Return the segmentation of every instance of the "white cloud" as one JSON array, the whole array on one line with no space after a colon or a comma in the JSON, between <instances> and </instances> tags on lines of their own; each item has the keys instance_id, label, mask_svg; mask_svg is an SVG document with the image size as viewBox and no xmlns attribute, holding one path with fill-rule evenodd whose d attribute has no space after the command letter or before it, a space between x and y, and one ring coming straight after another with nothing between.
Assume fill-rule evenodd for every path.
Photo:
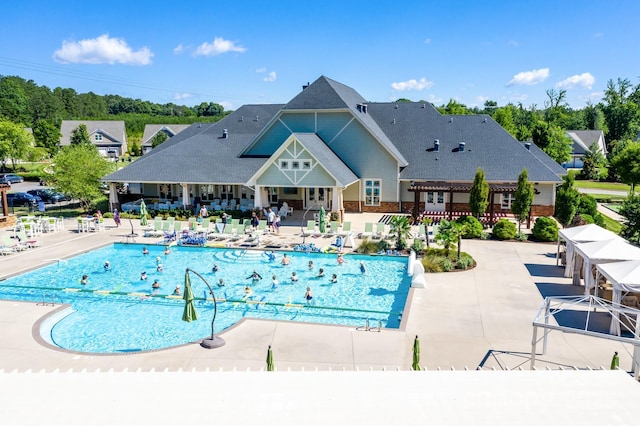
<instances>
[{"instance_id":1,"label":"white cloud","mask_svg":"<svg viewBox=\"0 0 640 426\"><path fill-rule=\"evenodd\" d=\"M230 102L226 101L221 101L216 103L223 106L226 111L232 110L234 106L234 104Z\"/></svg>"},{"instance_id":2,"label":"white cloud","mask_svg":"<svg viewBox=\"0 0 640 426\"><path fill-rule=\"evenodd\" d=\"M189 93L175 93L173 99L176 100L182 100L191 98L193 96Z\"/></svg>"},{"instance_id":3,"label":"white cloud","mask_svg":"<svg viewBox=\"0 0 640 426\"><path fill-rule=\"evenodd\" d=\"M507 43L508 47L509 46L517 47L518 46L518 42L514 40L509 40Z\"/></svg>"},{"instance_id":4,"label":"white cloud","mask_svg":"<svg viewBox=\"0 0 640 426\"><path fill-rule=\"evenodd\" d=\"M198 46L193 56L213 56L229 52L245 52L247 49L241 46L237 45L233 41L226 40L220 37L216 37L212 43L205 42Z\"/></svg>"},{"instance_id":5,"label":"white cloud","mask_svg":"<svg viewBox=\"0 0 640 426\"><path fill-rule=\"evenodd\" d=\"M184 46L181 44L180 44L174 48L173 51L174 54L179 54L183 52L184 50Z\"/></svg>"},{"instance_id":6,"label":"white cloud","mask_svg":"<svg viewBox=\"0 0 640 426\"><path fill-rule=\"evenodd\" d=\"M110 38L108 34L104 34L96 38L77 41L62 41L62 47L54 52L53 59L60 63L108 64L118 63L128 65L147 65L151 63L151 59L154 55L146 46L134 52L129 46L124 39L116 38Z\"/></svg>"},{"instance_id":7,"label":"white cloud","mask_svg":"<svg viewBox=\"0 0 640 426\"><path fill-rule=\"evenodd\" d=\"M412 79L402 82L395 82L390 85L395 90L399 91L412 90L421 90L428 89L432 87L434 83L426 80L424 77L419 80Z\"/></svg>"},{"instance_id":8,"label":"white cloud","mask_svg":"<svg viewBox=\"0 0 640 426\"><path fill-rule=\"evenodd\" d=\"M429 38L427 38L424 40L424 44L429 44L431 43L431 39Z\"/></svg>"},{"instance_id":9,"label":"white cloud","mask_svg":"<svg viewBox=\"0 0 640 426\"><path fill-rule=\"evenodd\" d=\"M263 81L268 82L272 82L276 80L277 76L275 71L270 71L263 79Z\"/></svg>"},{"instance_id":10,"label":"white cloud","mask_svg":"<svg viewBox=\"0 0 640 426\"><path fill-rule=\"evenodd\" d=\"M443 98L435 96L436 95L431 94L427 97L427 101L430 103L435 104L440 104L443 100Z\"/></svg>"},{"instance_id":11,"label":"white cloud","mask_svg":"<svg viewBox=\"0 0 640 426\"><path fill-rule=\"evenodd\" d=\"M267 71L267 68L266 67L262 67L257 69L256 68L256 73L263 73Z\"/></svg>"},{"instance_id":12,"label":"white cloud","mask_svg":"<svg viewBox=\"0 0 640 426\"><path fill-rule=\"evenodd\" d=\"M527 71L521 72L515 75L505 86L522 85L534 85L542 82L548 78L549 74L549 68L544 68L540 69L535 69L531 71Z\"/></svg>"},{"instance_id":13,"label":"white cloud","mask_svg":"<svg viewBox=\"0 0 640 426\"><path fill-rule=\"evenodd\" d=\"M556 83L556 87L569 89L577 87L591 89L596 80L589 72L581 74L572 76L566 79Z\"/></svg>"}]
</instances>

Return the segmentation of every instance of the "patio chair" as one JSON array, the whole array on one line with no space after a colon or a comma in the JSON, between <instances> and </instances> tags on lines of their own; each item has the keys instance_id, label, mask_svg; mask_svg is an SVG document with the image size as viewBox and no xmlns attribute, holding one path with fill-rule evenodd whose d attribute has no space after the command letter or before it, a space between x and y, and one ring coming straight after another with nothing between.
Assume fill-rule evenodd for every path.
<instances>
[{"instance_id":1,"label":"patio chair","mask_svg":"<svg viewBox=\"0 0 640 426\"><path fill-rule=\"evenodd\" d=\"M383 223L379 222L377 223L376 224L376 228L373 234L372 233L372 238L379 239L386 239L388 236L386 232L385 231L385 224Z\"/></svg>"},{"instance_id":2,"label":"patio chair","mask_svg":"<svg viewBox=\"0 0 640 426\"><path fill-rule=\"evenodd\" d=\"M315 220L308 220L306 229L303 230L302 234L304 237L316 235L316 224Z\"/></svg>"},{"instance_id":3,"label":"patio chair","mask_svg":"<svg viewBox=\"0 0 640 426\"><path fill-rule=\"evenodd\" d=\"M371 222L366 222L365 225L364 230L361 234L360 232L360 238L371 238L373 234L373 223Z\"/></svg>"},{"instance_id":4,"label":"patio chair","mask_svg":"<svg viewBox=\"0 0 640 426\"><path fill-rule=\"evenodd\" d=\"M415 236L415 238L426 241L427 237L427 232L426 225L422 224L421 223L418 227L418 231Z\"/></svg>"},{"instance_id":5,"label":"patio chair","mask_svg":"<svg viewBox=\"0 0 640 426\"><path fill-rule=\"evenodd\" d=\"M29 239L24 232L20 231L22 232L18 232L18 237L20 244L24 245L27 248L33 248L38 247L41 245L39 241L34 239Z\"/></svg>"},{"instance_id":6,"label":"patio chair","mask_svg":"<svg viewBox=\"0 0 640 426\"><path fill-rule=\"evenodd\" d=\"M330 224L330 226L326 233L329 235L334 235L338 234L339 222L337 221L331 221Z\"/></svg>"},{"instance_id":7,"label":"patio chair","mask_svg":"<svg viewBox=\"0 0 640 426\"><path fill-rule=\"evenodd\" d=\"M229 238L233 236L233 228L231 223L227 223L224 227L222 232L218 234L217 239L218 240L224 240Z\"/></svg>"},{"instance_id":8,"label":"patio chair","mask_svg":"<svg viewBox=\"0 0 640 426\"><path fill-rule=\"evenodd\" d=\"M342 226L342 229L339 233L338 231L338 235L342 237L346 237L350 232L351 234L351 222L349 221L345 221Z\"/></svg>"},{"instance_id":9,"label":"patio chair","mask_svg":"<svg viewBox=\"0 0 640 426\"><path fill-rule=\"evenodd\" d=\"M162 219L157 217L154 221L153 225L153 229L145 230L144 235L146 237L159 237L163 235L163 228L165 223ZM168 227L168 222L167 225L167 231L169 230Z\"/></svg>"},{"instance_id":10,"label":"patio chair","mask_svg":"<svg viewBox=\"0 0 640 426\"><path fill-rule=\"evenodd\" d=\"M264 220L259 220L258 229L259 232L261 233L265 233L267 232L266 225L266 221Z\"/></svg>"}]
</instances>

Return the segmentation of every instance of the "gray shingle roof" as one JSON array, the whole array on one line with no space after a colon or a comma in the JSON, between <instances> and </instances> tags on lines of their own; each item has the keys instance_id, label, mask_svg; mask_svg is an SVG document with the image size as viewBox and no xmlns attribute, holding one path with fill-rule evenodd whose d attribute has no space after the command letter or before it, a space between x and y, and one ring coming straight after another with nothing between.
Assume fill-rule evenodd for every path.
<instances>
[{"instance_id":1,"label":"gray shingle roof","mask_svg":"<svg viewBox=\"0 0 640 426\"><path fill-rule=\"evenodd\" d=\"M130 165L105 177L106 181L127 182L162 182L244 184L266 160L262 158L240 158L239 156L253 137L264 125L266 121L281 109L283 105L245 105L216 123L196 123L165 142ZM240 117L256 117L254 116L266 117L257 121ZM227 129L228 137L222 138L223 129Z\"/></svg>"},{"instance_id":2,"label":"gray shingle roof","mask_svg":"<svg viewBox=\"0 0 640 426\"><path fill-rule=\"evenodd\" d=\"M81 124L85 124L90 135L98 131L109 138L112 141L121 144L126 142L126 130L124 121L112 121L106 120L102 121L80 120L64 120L61 124L60 134L61 133L60 145L69 145L72 132L75 129Z\"/></svg>"},{"instance_id":3,"label":"gray shingle roof","mask_svg":"<svg viewBox=\"0 0 640 426\"><path fill-rule=\"evenodd\" d=\"M309 151L320 163L337 181L340 186L345 187L359 179L344 163L326 144L325 142L314 133L294 133L295 136Z\"/></svg>"},{"instance_id":4,"label":"gray shingle roof","mask_svg":"<svg viewBox=\"0 0 640 426\"><path fill-rule=\"evenodd\" d=\"M573 142L572 151L573 154L584 154L588 151L590 147L594 142L598 142L603 134L603 130L568 130L567 135L571 138ZM600 146L602 152L606 154L606 146Z\"/></svg>"},{"instance_id":5,"label":"gray shingle roof","mask_svg":"<svg viewBox=\"0 0 640 426\"><path fill-rule=\"evenodd\" d=\"M172 137L189 127L191 125L185 124L146 124L144 130L142 141L142 146L151 146L152 140L153 138L158 132L163 131L170 137Z\"/></svg>"},{"instance_id":6,"label":"gray shingle roof","mask_svg":"<svg viewBox=\"0 0 640 426\"><path fill-rule=\"evenodd\" d=\"M522 170L527 167L529 174L529 179L542 182L559 182L561 179L490 117L485 115L441 115L431 104L411 103L369 103L369 113L377 122L406 158L411 158L411 163L399 174L402 180L423 180L463 182L472 181L479 166L483 168L488 181L497 182L515 181ZM438 153L433 150L436 138L440 143ZM459 151L459 145L463 141L465 145L464 151Z\"/></svg>"}]
</instances>

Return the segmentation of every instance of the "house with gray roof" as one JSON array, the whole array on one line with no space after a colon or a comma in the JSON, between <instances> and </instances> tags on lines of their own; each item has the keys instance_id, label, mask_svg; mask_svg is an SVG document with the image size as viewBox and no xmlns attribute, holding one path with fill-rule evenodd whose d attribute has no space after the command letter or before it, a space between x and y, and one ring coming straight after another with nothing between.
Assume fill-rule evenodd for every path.
<instances>
[{"instance_id":1,"label":"house with gray roof","mask_svg":"<svg viewBox=\"0 0 640 426\"><path fill-rule=\"evenodd\" d=\"M375 212L468 211L469 189L478 167L483 168L491 189L491 209L496 212L509 211L519 173L526 168L536 190L533 208L533 215L549 215L553 213L556 187L565 171L540 150L517 141L488 115L442 115L429 103L369 102L352 88L323 76L307 86L286 104L244 105L218 122L193 124L130 165L106 176L113 189L118 182L140 183L141 194L165 205L195 206L203 203L217 210L227 201L246 208L274 206L284 202L297 209L320 209L338 212ZM111 203L117 205L117 194L112 190Z\"/></svg>"},{"instance_id":2,"label":"house with gray roof","mask_svg":"<svg viewBox=\"0 0 640 426\"><path fill-rule=\"evenodd\" d=\"M591 146L595 143L598 148L603 155L607 156L607 150L603 130L569 130L565 132L572 141L572 145L571 160L563 165L566 168L583 168L583 156L590 150Z\"/></svg>"},{"instance_id":3,"label":"house with gray roof","mask_svg":"<svg viewBox=\"0 0 640 426\"><path fill-rule=\"evenodd\" d=\"M149 152L153 149L153 140L160 134L164 134L167 140L190 126L187 124L146 124L144 130L142 140L142 153L145 154Z\"/></svg>"},{"instance_id":4,"label":"house with gray roof","mask_svg":"<svg viewBox=\"0 0 640 426\"><path fill-rule=\"evenodd\" d=\"M72 132L82 124L86 125L91 143L95 145L103 156L113 158L117 158L123 155L127 152L127 144L126 129L124 121L105 121L73 120L63 120L60 131L61 135L59 145L62 146L70 145Z\"/></svg>"}]
</instances>

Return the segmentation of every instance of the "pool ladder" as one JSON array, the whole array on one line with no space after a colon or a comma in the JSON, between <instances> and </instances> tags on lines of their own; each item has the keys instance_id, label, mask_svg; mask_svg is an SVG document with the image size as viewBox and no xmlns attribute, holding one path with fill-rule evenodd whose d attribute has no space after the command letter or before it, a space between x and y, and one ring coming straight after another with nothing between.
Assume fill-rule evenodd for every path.
<instances>
[{"instance_id":1,"label":"pool ladder","mask_svg":"<svg viewBox=\"0 0 640 426\"><path fill-rule=\"evenodd\" d=\"M44 293L43 291L42 296L42 302L37 304L43 306L55 306L56 304L56 298L59 302L60 305L64 303L60 297L53 293Z\"/></svg>"},{"instance_id":2,"label":"pool ladder","mask_svg":"<svg viewBox=\"0 0 640 426\"><path fill-rule=\"evenodd\" d=\"M365 326L364 330L366 331L370 331L379 332L381 331L381 321L379 318L377 321L377 327L371 327L370 322L371 319L367 318L365 324Z\"/></svg>"}]
</instances>

